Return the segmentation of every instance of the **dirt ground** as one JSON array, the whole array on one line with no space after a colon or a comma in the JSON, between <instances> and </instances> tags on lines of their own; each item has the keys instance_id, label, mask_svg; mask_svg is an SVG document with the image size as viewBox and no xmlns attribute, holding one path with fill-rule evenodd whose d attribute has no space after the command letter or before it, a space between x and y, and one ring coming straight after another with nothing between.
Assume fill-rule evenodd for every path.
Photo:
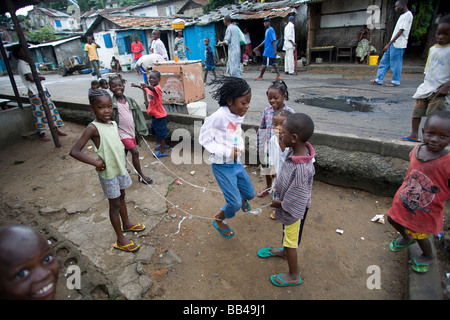
<instances>
[{"instance_id":1,"label":"dirt ground","mask_svg":"<svg viewBox=\"0 0 450 320\"><path fill-rule=\"evenodd\" d=\"M312 204L306 220L301 244L298 250L298 261L303 282L300 286L285 288L275 287L269 280L270 275L288 271L287 262L280 258L259 258L256 253L261 248L269 246L281 246L282 228L280 223L269 218L270 208L264 208L261 214L244 213L230 220L229 224L236 233L232 239L223 238L212 226L212 218L224 203L222 193L195 188L184 182L180 186L174 182L180 177L193 184L215 190L219 190L209 165L173 164L169 158L163 158L163 163L176 174L167 194L167 199L177 206L168 205L168 218L159 223L152 231L137 240L143 245L149 245L156 249L156 257L167 251L174 252L182 261L163 267L151 264L146 267L147 273L155 283L143 299L353 299L403 299L405 294L407 262L407 252L393 253L388 250L388 243L397 236L389 225L372 222L372 217L387 212L392 200L388 197L379 197L359 190L337 187L316 180L312 194ZM2 199L21 199L34 205L37 211L41 206L56 207L79 198L83 190L73 188L81 185L88 166L72 179L59 179L59 172L67 169L75 160L68 155L71 147L81 134L84 126L68 123L64 128L70 135L60 138L62 148L56 149L52 142L42 142L35 136L0 152L0 163L3 169L0 175ZM373 272L368 273L368 268L374 265L380 267L381 289L369 289L366 282ZM257 167L249 166L247 170L257 191L265 185ZM159 197L147 186L137 183L136 175L132 173L133 185L129 188L142 188L142 197ZM143 144L139 150L142 157L142 166L155 162L150 150ZM250 202L254 210L270 202L270 195L263 198L256 198ZM153 169L173 175L160 165L149 165L143 171L151 177ZM15 219L8 220L8 214L2 216L2 224L15 223ZM36 195L54 191L54 197L47 196L41 200ZM182 218L186 216L179 208L192 215L179 224ZM336 229L344 230L343 234L337 233ZM156 144L150 139L151 146Z\"/></svg>"}]
</instances>

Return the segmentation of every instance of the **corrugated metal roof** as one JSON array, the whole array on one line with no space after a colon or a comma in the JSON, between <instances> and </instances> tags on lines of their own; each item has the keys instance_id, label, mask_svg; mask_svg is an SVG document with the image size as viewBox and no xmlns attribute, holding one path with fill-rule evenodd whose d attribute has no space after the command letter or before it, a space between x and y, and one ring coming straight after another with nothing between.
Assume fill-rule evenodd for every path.
<instances>
[{"instance_id":1,"label":"corrugated metal roof","mask_svg":"<svg viewBox=\"0 0 450 320\"><path fill-rule=\"evenodd\" d=\"M231 19L241 20L262 19L267 17L271 18L276 17L281 17L283 18L293 11L293 7L287 7L283 8L277 9L272 9L260 11L253 12L251 11L242 12L231 15Z\"/></svg>"},{"instance_id":2,"label":"corrugated metal roof","mask_svg":"<svg viewBox=\"0 0 450 320\"><path fill-rule=\"evenodd\" d=\"M50 42L43 43L36 45L32 45L28 47L31 49L40 47L51 46L57 46L61 44L81 38L81 36L75 36L77 37L72 37L58 40Z\"/></svg>"},{"instance_id":3,"label":"corrugated metal roof","mask_svg":"<svg viewBox=\"0 0 450 320\"><path fill-rule=\"evenodd\" d=\"M122 28L129 28L133 27L136 28L140 27L163 26L170 25L170 21L162 18L140 17L133 17L127 16L129 17L115 16L102 16L105 18L116 24Z\"/></svg>"}]
</instances>

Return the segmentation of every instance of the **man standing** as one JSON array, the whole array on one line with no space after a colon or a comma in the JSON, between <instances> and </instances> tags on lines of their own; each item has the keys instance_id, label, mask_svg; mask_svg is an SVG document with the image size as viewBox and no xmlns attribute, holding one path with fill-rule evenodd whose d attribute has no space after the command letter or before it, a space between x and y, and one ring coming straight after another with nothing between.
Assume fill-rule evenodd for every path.
<instances>
[{"instance_id":1,"label":"man standing","mask_svg":"<svg viewBox=\"0 0 450 320\"><path fill-rule=\"evenodd\" d=\"M265 37L264 41L253 50L255 52L264 44L263 60L262 65L262 69L259 77L252 79L258 81L263 80L263 76L267 67L268 66L272 65L277 73L277 77L273 80L280 80L282 79L279 73L277 66L276 58L277 54L276 47L276 35L274 29L270 25L270 18L265 17L263 22L266 29Z\"/></svg>"},{"instance_id":2,"label":"man standing","mask_svg":"<svg viewBox=\"0 0 450 320\"><path fill-rule=\"evenodd\" d=\"M295 70L294 59L297 59L294 56L294 50L296 46L295 39L295 26L294 24L295 16L289 16L288 23L285 27L284 32L284 41L283 50L285 50L285 74L295 75Z\"/></svg>"},{"instance_id":3,"label":"man standing","mask_svg":"<svg viewBox=\"0 0 450 320\"><path fill-rule=\"evenodd\" d=\"M225 26L227 27L224 39L223 41L219 41L218 45L228 44L228 53L227 68L226 73L233 77L242 78L242 72L240 68L241 57L241 53L239 31L239 27L231 23L231 16L225 16L223 21Z\"/></svg>"},{"instance_id":4,"label":"man standing","mask_svg":"<svg viewBox=\"0 0 450 320\"><path fill-rule=\"evenodd\" d=\"M90 62L94 70L91 74L94 76L96 75L99 80L101 77L99 59L97 52L97 48L101 47L93 41L95 40L90 36L88 36L87 39L88 42L85 46L86 57Z\"/></svg>"},{"instance_id":5,"label":"man standing","mask_svg":"<svg viewBox=\"0 0 450 320\"><path fill-rule=\"evenodd\" d=\"M131 45L131 51L133 52L133 56L134 60L133 63L136 64L136 63L142 55L142 53L144 49L142 43L140 42L138 37L136 37L135 36L134 41ZM138 67L135 67L135 70L139 73L140 72Z\"/></svg>"},{"instance_id":6,"label":"man standing","mask_svg":"<svg viewBox=\"0 0 450 320\"><path fill-rule=\"evenodd\" d=\"M160 38L160 31L158 30L153 30L152 35L153 40L151 44L151 50L150 48L151 53L157 54L161 55L164 59L164 60L168 60L168 56L167 51L164 44Z\"/></svg>"},{"instance_id":7,"label":"man standing","mask_svg":"<svg viewBox=\"0 0 450 320\"><path fill-rule=\"evenodd\" d=\"M380 62L376 79L370 81L374 84L383 85L383 79L390 68L393 74L391 83L387 84L388 87L392 87L400 85L400 81L402 69L403 54L407 46L408 39L413 19L413 14L407 9L408 0L398 0L395 4L395 11L401 14L395 26L390 42L384 47L383 51L385 52Z\"/></svg>"}]
</instances>

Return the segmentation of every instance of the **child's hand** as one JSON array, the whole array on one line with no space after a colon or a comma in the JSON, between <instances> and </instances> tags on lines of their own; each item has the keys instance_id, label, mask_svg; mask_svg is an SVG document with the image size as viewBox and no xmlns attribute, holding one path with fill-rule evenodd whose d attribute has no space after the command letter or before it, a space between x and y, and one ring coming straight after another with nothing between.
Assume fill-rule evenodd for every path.
<instances>
[{"instance_id":1,"label":"child's hand","mask_svg":"<svg viewBox=\"0 0 450 320\"><path fill-rule=\"evenodd\" d=\"M447 96L448 94L449 89L450 85L445 84L440 87L439 88L437 92L437 96L439 97L443 96Z\"/></svg>"},{"instance_id":2,"label":"child's hand","mask_svg":"<svg viewBox=\"0 0 450 320\"><path fill-rule=\"evenodd\" d=\"M239 157L240 153L240 149L237 148L233 148L233 158L236 159Z\"/></svg>"},{"instance_id":3,"label":"child's hand","mask_svg":"<svg viewBox=\"0 0 450 320\"><path fill-rule=\"evenodd\" d=\"M96 171L104 171L106 168L106 166L104 162L99 157L96 161L95 168L96 166Z\"/></svg>"},{"instance_id":4,"label":"child's hand","mask_svg":"<svg viewBox=\"0 0 450 320\"><path fill-rule=\"evenodd\" d=\"M273 199L270 205L271 207L276 208L280 208L281 206L281 201L278 199Z\"/></svg>"}]
</instances>

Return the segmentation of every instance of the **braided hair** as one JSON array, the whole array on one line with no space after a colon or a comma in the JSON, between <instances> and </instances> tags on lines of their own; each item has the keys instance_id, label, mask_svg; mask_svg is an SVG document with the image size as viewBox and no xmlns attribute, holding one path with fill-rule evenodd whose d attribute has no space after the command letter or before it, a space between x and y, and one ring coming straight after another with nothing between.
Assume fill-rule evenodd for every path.
<instances>
[{"instance_id":1,"label":"braided hair","mask_svg":"<svg viewBox=\"0 0 450 320\"><path fill-rule=\"evenodd\" d=\"M116 74L108 76L108 81L110 85L111 81L118 79L120 79L124 85L127 81L128 80L123 79L121 75L122 74Z\"/></svg>"},{"instance_id":2,"label":"braided hair","mask_svg":"<svg viewBox=\"0 0 450 320\"><path fill-rule=\"evenodd\" d=\"M90 91L88 96L90 105L92 105L93 106L97 98L104 96L110 97L110 95L106 90L102 89L96 89Z\"/></svg>"},{"instance_id":3,"label":"braided hair","mask_svg":"<svg viewBox=\"0 0 450 320\"><path fill-rule=\"evenodd\" d=\"M212 98L218 101L219 106L226 106L228 100L233 100L240 97L244 96L251 92L251 88L245 80L241 78L231 77L223 77L217 81L218 86L219 86L216 90L212 92Z\"/></svg>"},{"instance_id":4,"label":"braided hair","mask_svg":"<svg viewBox=\"0 0 450 320\"><path fill-rule=\"evenodd\" d=\"M283 80L275 80L277 81L273 81L271 85L269 87L267 92L266 93L268 96L268 91L271 89L276 88L274 89L279 89L281 93L285 96L285 100L289 100L289 97L288 88L286 84Z\"/></svg>"}]
</instances>

